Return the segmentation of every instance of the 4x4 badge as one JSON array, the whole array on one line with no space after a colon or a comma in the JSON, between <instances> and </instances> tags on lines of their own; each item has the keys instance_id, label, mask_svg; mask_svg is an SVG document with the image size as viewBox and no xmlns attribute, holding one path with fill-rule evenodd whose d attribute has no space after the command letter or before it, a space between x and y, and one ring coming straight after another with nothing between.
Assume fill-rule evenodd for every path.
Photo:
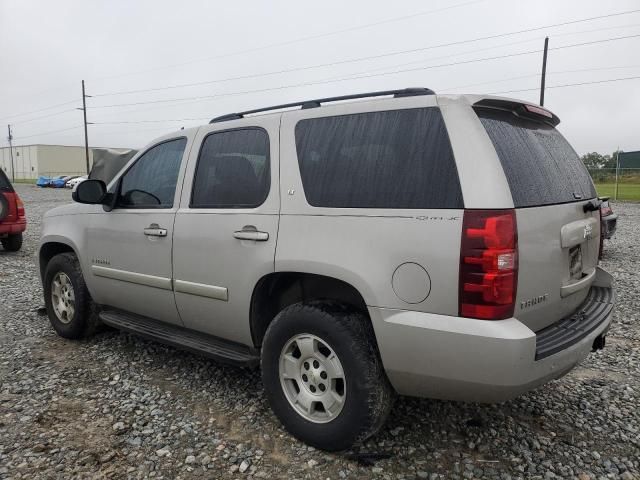
<instances>
[{"instance_id":1,"label":"4x4 badge","mask_svg":"<svg viewBox=\"0 0 640 480\"><path fill-rule=\"evenodd\" d=\"M592 239L592 237L593 229L591 225L586 225L584 229L583 236L584 239Z\"/></svg>"}]
</instances>

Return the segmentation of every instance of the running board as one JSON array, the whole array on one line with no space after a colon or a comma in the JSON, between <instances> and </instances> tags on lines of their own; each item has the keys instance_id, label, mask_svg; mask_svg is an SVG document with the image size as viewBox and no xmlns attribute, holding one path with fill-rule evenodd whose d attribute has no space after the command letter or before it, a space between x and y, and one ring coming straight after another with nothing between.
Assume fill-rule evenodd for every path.
<instances>
[{"instance_id":1,"label":"running board","mask_svg":"<svg viewBox=\"0 0 640 480\"><path fill-rule=\"evenodd\" d=\"M99 315L100 319L106 324L115 328L125 331L182 349L202 354L218 361L243 367L254 367L258 365L260 358L257 351L244 345L226 341L209 335L184 328L156 321L137 315L114 310L104 310Z\"/></svg>"}]
</instances>

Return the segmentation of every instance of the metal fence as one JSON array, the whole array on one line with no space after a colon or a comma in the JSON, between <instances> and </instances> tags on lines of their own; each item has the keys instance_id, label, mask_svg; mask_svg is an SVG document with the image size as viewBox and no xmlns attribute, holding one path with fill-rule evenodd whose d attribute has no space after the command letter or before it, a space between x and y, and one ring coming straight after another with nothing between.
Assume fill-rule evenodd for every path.
<instances>
[{"instance_id":1,"label":"metal fence","mask_svg":"<svg viewBox=\"0 0 640 480\"><path fill-rule=\"evenodd\" d=\"M599 169L589 169L589 172L596 186L597 191L600 196L607 196L615 200L640 201L640 168L603 168Z\"/></svg>"}]
</instances>

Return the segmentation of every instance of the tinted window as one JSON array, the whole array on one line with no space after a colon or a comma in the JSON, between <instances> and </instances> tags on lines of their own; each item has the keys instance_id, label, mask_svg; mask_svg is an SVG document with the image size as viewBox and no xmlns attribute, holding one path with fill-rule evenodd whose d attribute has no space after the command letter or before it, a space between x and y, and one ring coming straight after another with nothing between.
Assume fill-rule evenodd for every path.
<instances>
[{"instance_id":1,"label":"tinted window","mask_svg":"<svg viewBox=\"0 0 640 480\"><path fill-rule=\"evenodd\" d=\"M269 158L269 141L267 133L263 129L251 128L214 133L207 136L202 145L196 170L191 204L192 208L249 208L256 207L263 203L269 192L270 181Z\"/></svg>"},{"instance_id":2,"label":"tinted window","mask_svg":"<svg viewBox=\"0 0 640 480\"><path fill-rule=\"evenodd\" d=\"M125 208L171 208L173 204L178 174L187 140L182 138L159 144L144 153L122 177L118 206Z\"/></svg>"},{"instance_id":3,"label":"tinted window","mask_svg":"<svg viewBox=\"0 0 640 480\"><path fill-rule=\"evenodd\" d=\"M0 169L0 191L12 192L14 190L13 189L9 180L6 175L3 171L4 170Z\"/></svg>"},{"instance_id":4,"label":"tinted window","mask_svg":"<svg viewBox=\"0 0 640 480\"><path fill-rule=\"evenodd\" d=\"M552 126L516 116L510 112L478 108L477 112L496 150L508 181L515 207L523 207L564 203L593 198L596 194L591 178L579 157L563 136Z\"/></svg>"},{"instance_id":5,"label":"tinted window","mask_svg":"<svg viewBox=\"0 0 640 480\"><path fill-rule=\"evenodd\" d=\"M298 159L306 198L310 205L322 207L435 209L462 208L463 202L452 150L440 111L436 108L424 108L359 114L303 120L298 123L295 130Z\"/></svg>"}]
</instances>

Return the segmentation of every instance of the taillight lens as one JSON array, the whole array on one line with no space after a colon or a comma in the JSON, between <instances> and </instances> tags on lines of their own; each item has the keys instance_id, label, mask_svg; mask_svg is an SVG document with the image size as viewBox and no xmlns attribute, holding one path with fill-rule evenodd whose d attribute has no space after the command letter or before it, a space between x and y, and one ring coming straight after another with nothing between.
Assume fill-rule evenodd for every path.
<instances>
[{"instance_id":1,"label":"taillight lens","mask_svg":"<svg viewBox=\"0 0 640 480\"><path fill-rule=\"evenodd\" d=\"M25 211L24 204L16 192L15 194L17 214L18 218L25 217Z\"/></svg>"},{"instance_id":2,"label":"taillight lens","mask_svg":"<svg viewBox=\"0 0 640 480\"><path fill-rule=\"evenodd\" d=\"M517 247L517 230L515 210L465 210L464 214L460 257L459 310L460 316L488 320L507 319L513 315L516 295L518 266Z\"/></svg>"},{"instance_id":3,"label":"taillight lens","mask_svg":"<svg viewBox=\"0 0 640 480\"><path fill-rule=\"evenodd\" d=\"M605 217L612 214L613 212L608 202L603 202L600 207L601 217Z\"/></svg>"}]
</instances>

